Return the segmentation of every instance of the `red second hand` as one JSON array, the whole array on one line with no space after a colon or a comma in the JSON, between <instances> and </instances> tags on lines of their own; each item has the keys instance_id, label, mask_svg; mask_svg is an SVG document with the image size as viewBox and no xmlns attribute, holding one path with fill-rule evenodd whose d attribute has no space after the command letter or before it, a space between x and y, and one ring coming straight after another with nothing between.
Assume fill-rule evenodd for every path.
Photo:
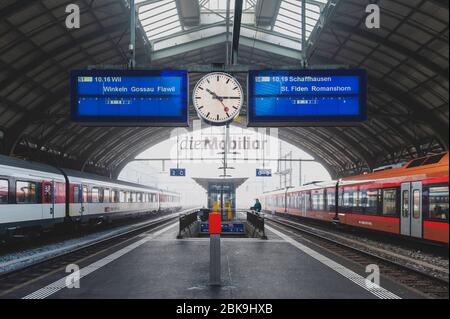
<instances>
[{"instance_id":1,"label":"red second hand","mask_svg":"<svg viewBox=\"0 0 450 319\"><path fill-rule=\"evenodd\" d=\"M229 108L224 104L222 100L219 100L223 106L224 107L224 111L227 112L229 111Z\"/></svg>"}]
</instances>

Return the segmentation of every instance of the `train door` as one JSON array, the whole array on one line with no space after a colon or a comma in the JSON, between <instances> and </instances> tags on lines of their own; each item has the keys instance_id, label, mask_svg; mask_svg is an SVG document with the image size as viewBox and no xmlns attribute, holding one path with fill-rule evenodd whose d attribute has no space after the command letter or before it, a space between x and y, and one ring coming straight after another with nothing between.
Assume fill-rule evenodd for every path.
<instances>
[{"instance_id":1,"label":"train door","mask_svg":"<svg viewBox=\"0 0 450 319\"><path fill-rule=\"evenodd\" d=\"M301 193L301 215L304 217L306 217L306 197L305 193Z\"/></svg>"},{"instance_id":2,"label":"train door","mask_svg":"<svg viewBox=\"0 0 450 319\"><path fill-rule=\"evenodd\" d=\"M78 184L74 184L76 185L70 185L72 192L72 198L69 199L70 202L72 212L81 216L83 215L83 207L82 190L82 186Z\"/></svg>"},{"instance_id":3,"label":"train door","mask_svg":"<svg viewBox=\"0 0 450 319\"><path fill-rule=\"evenodd\" d=\"M422 238L422 182L414 182L412 183L403 183L401 186L401 234L403 235L415 237Z\"/></svg>"},{"instance_id":4,"label":"train door","mask_svg":"<svg viewBox=\"0 0 450 319\"><path fill-rule=\"evenodd\" d=\"M86 214L88 214L88 190L89 190L87 185L82 185L82 192L81 209L81 214L82 216Z\"/></svg>"},{"instance_id":5,"label":"train door","mask_svg":"<svg viewBox=\"0 0 450 319\"><path fill-rule=\"evenodd\" d=\"M45 219L50 219L54 218L55 208L54 204L55 202L55 184L53 180L49 181L43 181L42 184L42 218Z\"/></svg>"}]
</instances>

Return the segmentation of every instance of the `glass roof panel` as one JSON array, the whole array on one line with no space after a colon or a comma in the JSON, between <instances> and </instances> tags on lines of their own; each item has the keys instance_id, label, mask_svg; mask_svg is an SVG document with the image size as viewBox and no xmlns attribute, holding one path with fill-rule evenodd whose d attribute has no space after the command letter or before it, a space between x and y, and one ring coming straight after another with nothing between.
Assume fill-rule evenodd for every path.
<instances>
[{"instance_id":1,"label":"glass roof panel","mask_svg":"<svg viewBox=\"0 0 450 319\"><path fill-rule=\"evenodd\" d=\"M200 0L200 4L206 8L210 9L211 10L226 10L227 6L227 0ZM244 0L243 5L243 10L246 10L251 8L255 6L257 0ZM235 4L234 0L230 0L230 9L234 11Z\"/></svg>"},{"instance_id":2,"label":"glass roof panel","mask_svg":"<svg viewBox=\"0 0 450 319\"><path fill-rule=\"evenodd\" d=\"M274 31L286 36L295 37L300 40L302 35L302 0L282 0L280 6L273 28ZM306 41L309 38L320 17L321 8L327 4L329 0L306 0Z\"/></svg>"},{"instance_id":3,"label":"glass roof panel","mask_svg":"<svg viewBox=\"0 0 450 319\"><path fill-rule=\"evenodd\" d=\"M228 0L199 0L200 14L200 25L182 25L176 0L136 0L140 22L149 40L153 42L160 49L178 45L196 39L201 39L209 36L208 31L212 36L225 31L226 12ZM244 0L243 9L242 28L245 28L245 36L272 43L274 42L274 37L280 37L279 41L275 40L279 45L301 51L302 29L302 0L280 0L273 9L273 19L264 25L256 25L255 11L260 0ZM320 18L322 11L327 5L330 0L305 0L306 4L306 41L310 37ZM235 0L230 0L230 25L233 25ZM211 31L206 27L211 24ZM217 31L222 27L223 31ZM171 41L172 38L177 40Z\"/></svg>"},{"instance_id":4,"label":"glass roof panel","mask_svg":"<svg viewBox=\"0 0 450 319\"><path fill-rule=\"evenodd\" d=\"M138 8L138 15L149 40L153 40L174 34L182 30L181 24L179 18L175 0L163 0L146 4L146 0L136 0L137 5L141 4Z\"/></svg>"}]
</instances>

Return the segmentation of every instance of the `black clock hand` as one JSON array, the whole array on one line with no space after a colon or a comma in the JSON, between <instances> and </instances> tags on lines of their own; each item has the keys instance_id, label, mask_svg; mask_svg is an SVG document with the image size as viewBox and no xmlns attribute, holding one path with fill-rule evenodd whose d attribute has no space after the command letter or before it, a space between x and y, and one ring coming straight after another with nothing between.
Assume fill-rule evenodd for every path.
<instances>
[{"instance_id":1,"label":"black clock hand","mask_svg":"<svg viewBox=\"0 0 450 319\"><path fill-rule=\"evenodd\" d=\"M218 95L207 88L206 87L206 91L212 95L213 95L214 98L220 100L221 100Z\"/></svg>"},{"instance_id":2,"label":"black clock hand","mask_svg":"<svg viewBox=\"0 0 450 319\"><path fill-rule=\"evenodd\" d=\"M220 98L221 100L228 99L240 99L240 97L233 97L229 96L231 97L217 97Z\"/></svg>"}]
</instances>

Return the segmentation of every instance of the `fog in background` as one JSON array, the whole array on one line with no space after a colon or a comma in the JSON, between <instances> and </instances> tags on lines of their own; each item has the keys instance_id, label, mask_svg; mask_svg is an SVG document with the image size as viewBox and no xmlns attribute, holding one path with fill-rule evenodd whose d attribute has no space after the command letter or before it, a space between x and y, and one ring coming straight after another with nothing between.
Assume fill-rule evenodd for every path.
<instances>
[{"instance_id":1,"label":"fog in background","mask_svg":"<svg viewBox=\"0 0 450 319\"><path fill-rule=\"evenodd\" d=\"M159 161L138 161L130 162L121 172L119 179L160 188L173 190L182 193L183 205L207 205L206 191L191 178L217 178L224 173L218 168L223 166L222 160L225 141L225 127L202 127L200 121L194 121L194 130L190 133L181 128L173 130L170 138L142 152L136 159L162 158L169 159L163 162ZM229 155L228 166L235 169L227 169L227 174L235 178L245 177L249 179L236 191L237 208L247 208L253 205L255 199L265 192L289 186L298 186L309 182L330 180L330 175L322 165L316 162L302 162L301 167L301 176L298 162L289 162L264 161L264 168L272 170L272 177L256 177L256 168L263 168L263 159L277 159L281 158L304 159L313 159L307 152L278 139L277 129L261 129L257 130L231 126L229 134ZM179 168L186 168L186 177L170 177L170 168L177 168L177 162ZM210 160L193 161L185 159L202 159ZM280 176L277 171L289 173ZM239 160L246 157L247 161Z\"/></svg>"}]
</instances>

